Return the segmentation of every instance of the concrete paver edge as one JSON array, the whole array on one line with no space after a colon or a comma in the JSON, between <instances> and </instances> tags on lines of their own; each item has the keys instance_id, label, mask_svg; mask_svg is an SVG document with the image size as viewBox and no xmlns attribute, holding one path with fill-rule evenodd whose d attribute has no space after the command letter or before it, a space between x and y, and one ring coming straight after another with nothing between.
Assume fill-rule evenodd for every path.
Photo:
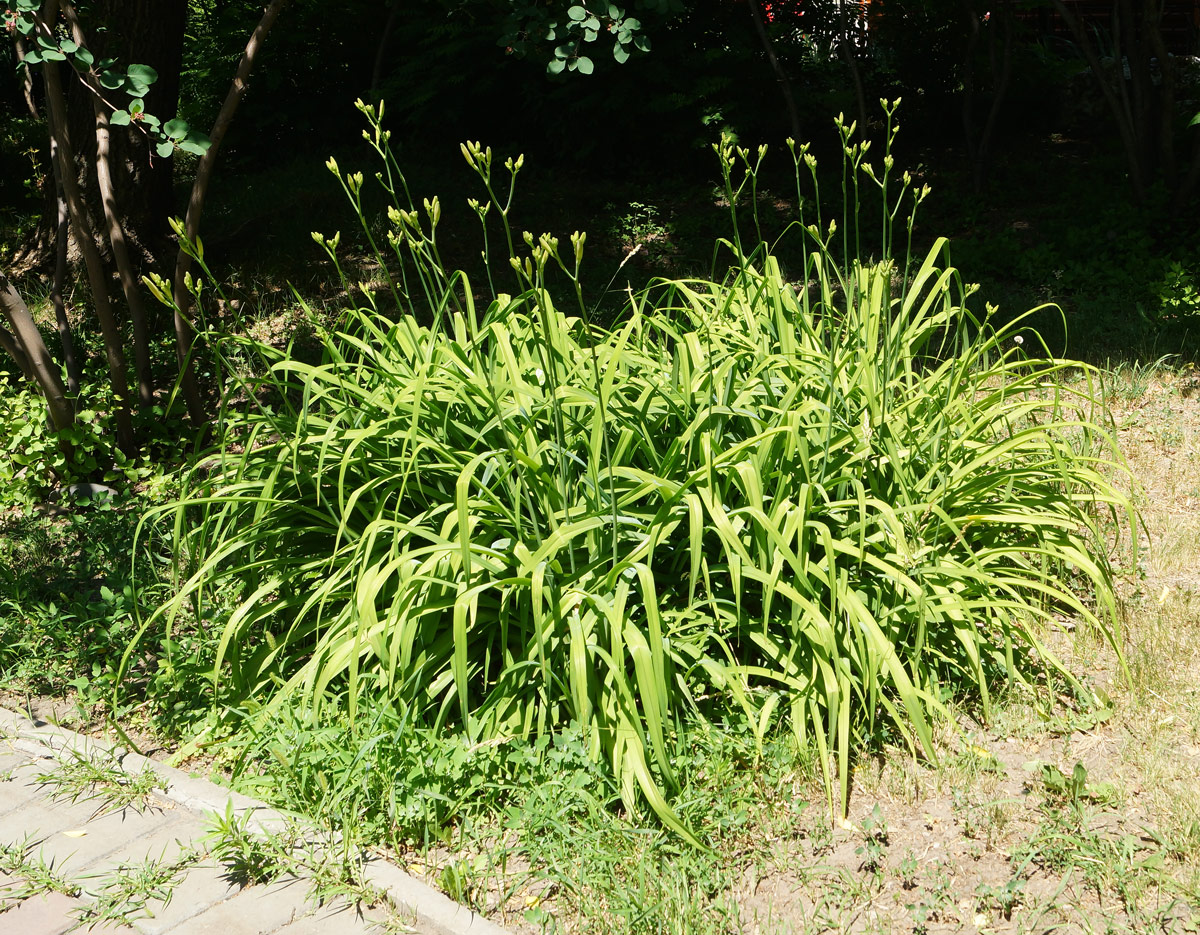
<instances>
[{"instance_id":1,"label":"concrete paver edge","mask_svg":"<svg viewBox=\"0 0 1200 935\"><path fill-rule=\"evenodd\" d=\"M231 802L236 815L251 813L251 826L260 833L281 830L292 818L264 803L145 757L103 739L86 736L46 722L37 723L22 714L0 707L0 736L16 740L18 749L36 755L47 749L54 751L69 749L85 753L90 749L114 755L124 772L136 774L148 768L165 780L166 798L191 811L224 814ZM421 929L431 935L512 935L507 930L454 901L394 865L382 860L374 860L366 865L365 875L369 883L387 892L396 904L412 913Z\"/></svg>"}]
</instances>

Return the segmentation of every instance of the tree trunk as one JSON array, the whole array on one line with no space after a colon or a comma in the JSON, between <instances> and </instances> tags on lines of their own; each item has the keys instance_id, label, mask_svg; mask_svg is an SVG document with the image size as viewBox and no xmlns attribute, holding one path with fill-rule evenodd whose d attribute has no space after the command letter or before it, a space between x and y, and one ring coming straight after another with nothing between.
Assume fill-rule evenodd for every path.
<instances>
[{"instance_id":1,"label":"tree trunk","mask_svg":"<svg viewBox=\"0 0 1200 935\"><path fill-rule=\"evenodd\" d=\"M1 328L0 342L12 355L24 372L37 382L46 400L52 424L56 432L73 424L75 416L73 408L68 400L56 365L48 351L25 303L4 273L0 270L0 307L12 330L11 334Z\"/></svg>"},{"instance_id":2,"label":"tree trunk","mask_svg":"<svg viewBox=\"0 0 1200 935\"><path fill-rule=\"evenodd\" d=\"M1168 52L1161 30L1162 15L1165 4L1156 4L1154 0L1144 0L1143 9L1144 28L1149 51L1158 59L1161 76L1161 88L1159 96L1158 131L1159 158L1163 174L1169 186L1175 186L1178 171L1175 150L1175 136L1174 129L1176 80L1174 64Z\"/></svg>"},{"instance_id":3,"label":"tree trunk","mask_svg":"<svg viewBox=\"0 0 1200 935\"><path fill-rule=\"evenodd\" d=\"M142 408L149 408L154 402L150 363L149 334L139 284L134 272L122 223L118 215L118 204L109 155L112 135L106 106L101 99L102 90L93 72L82 75L83 80L92 92L92 106L94 110L96 155L96 181L112 253L130 314L133 331L135 365L138 387L139 403ZM75 42L82 48L88 45L72 3L65 0L63 8Z\"/></svg>"},{"instance_id":4,"label":"tree trunk","mask_svg":"<svg viewBox=\"0 0 1200 935\"><path fill-rule=\"evenodd\" d=\"M200 161L190 196L185 224L185 234L188 241L195 242L214 165L222 142L245 93L254 64L262 45L278 17L291 0L272 0L247 43L229 90L210 133L211 145ZM191 297L185 284L191 269L191 258L181 246L178 252L174 274L173 292L176 307L175 316L176 348L184 395L191 418L198 426L207 421L191 359L196 334L189 320Z\"/></svg>"},{"instance_id":5,"label":"tree trunk","mask_svg":"<svg viewBox=\"0 0 1200 935\"><path fill-rule=\"evenodd\" d=\"M177 115L188 0L95 0L89 4L87 27L92 50L98 59L109 55L123 65L136 63L152 66L159 75L144 99L146 110L165 122ZM134 256L147 263L166 267L171 241L167 219L176 213L172 182L173 159L158 157L146 136L132 127L111 128L110 164L121 169L113 173L113 194L119 210L119 220ZM88 152L76 154L80 161L95 156L95 129L91 99L76 114L89 142ZM96 207L94 221L103 221L99 197L88 202ZM81 82L77 90L84 92Z\"/></svg>"},{"instance_id":6,"label":"tree trunk","mask_svg":"<svg viewBox=\"0 0 1200 935\"><path fill-rule=\"evenodd\" d=\"M763 21L763 13L758 0L746 0L756 34L762 46L779 85L785 104L791 129L792 138L797 141L802 140L801 126L789 79L778 60L773 43Z\"/></svg>"},{"instance_id":7,"label":"tree trunk","mask_svg":"<svg viewBox=\"0 0 1200 935\"><path fill-rule=\"evenodd\" d=\"M51 139L52 160L55 164L54 175L56 186L56 204L57 222L55 250L56 254L55 267L50 296L51 303L55 311L56 323L63 354L63 362L68 378L68 387L72 395L77 397L80 391L82 376L82 369L76 353L72 329L65 307L63 291L68 272L69 212L61 184L55 142Z\"/></svg>"},{"instance_id":8,"label":"tree trunk","mask_svg":"<svg viewBox=\"0 0 1200 935\"><path fill-rule=\"evenodd\" d=\"M1147 191L1143 163L1140 157L1140 147L1129 108L1128 96L1125 90L1118 38L1114 33L1114 43L1118 45L1116 67L1119 87L1115 90L1106 79L1095 44L1089 31L1063 0L1052 0L1055 9L1071 31L1077 45L1087 62L1116 122L1130 172L1130 176L1135 198L1139 203L1144 203Z\"/></svg>"},{"instance_id":9,"label":"tree trunk","mask_svg":"<svg viewBox=\"0 0 1200 935\"><path fill-rule=\"evenodd\" d=\"M160 75L145 98L146 110L165 122L176 115L188 0L92 0L85 14L89 48L98 59L115 56L121 68L134 63L152 66ZM167 219L175 212L172 185L172 160L158 157L141 132L131 128L112 128L110 162L120 170L113 173L114 192L136 267L160 265L171 249ZM106 227L93 168L96 157L94 116L91 92L74 78L64 89L67 97L68 131L77 146L75 176L89 210L90 227L98 236ZM50 269L54 261L55 217L54 192L48 184L43 219L23 254L23 261L42 269ZM96 245L106 257L109 250L102 237Z\"/></svg>"},{"instance_id":10,"label":"tree trunk","mask_svg":"<svg viewBox=\"0 0 1200 935\"><path fill-rule=\"evenodd\" d=\"M852 37L851 22L860 9L857 3L850 5L843 3L838 11L840 39L839 40L840 52L850 74L854 88L856 105L858 116L858 131L860 140L867 140L867 112L863 82L858 64L857 53Z\"/></svg>"},{"instance_id":11,"label":"tree trunk","mask_svg":"<svg viewBox=\"0 0 1200 935\"><path fill-rule=\"evenodd\" d=\"M59 74L58 62L45 62L42 67L46 89L47 109L51 131L56 143L58 160L75 240L84 258L95 311L103 336L110 383L116 397L115 418L119 445L126 454L133 455L136 450L131 418L125 360L119 328L112 313L104 267L76 175L68 128L65 97ZM56 23L58 18L58 0L46 0L43 11L44 23Z\"/></svg>"},{"instance_id":12,"label":"tree trunk","mask_svg":"<svg viewBox=\"0 0 1200 935\"><path fill-rule=\"evenodd\" d=\"M14 334L0 323L0 347L14 360L25 379L34 380L34 373L27 357L23 351L23 347ZM9 319L6 313L5 320Z\"/></svg>"},{"instance_id":13,"label":"tree trunk","mask_svg":"<svg viewBox=\"0 0 1200 935\"><path fill-rule=\"evenodd\" d=\"M380 87L385 60L385 53L398 16L399 3L391 3L388 16L377 47L372 70L371 89L373 94L377 93Z\"/></svg>"}]
</instances>

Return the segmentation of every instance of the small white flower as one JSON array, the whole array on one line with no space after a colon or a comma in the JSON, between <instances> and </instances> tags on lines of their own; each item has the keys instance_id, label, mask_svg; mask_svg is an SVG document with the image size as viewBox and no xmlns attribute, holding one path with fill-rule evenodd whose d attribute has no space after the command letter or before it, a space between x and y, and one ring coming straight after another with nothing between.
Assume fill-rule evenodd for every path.
<instances>
[{"instance_id":1,"label":"small white flower","mask_svg":"<svg viewBox=\"0 0 1200 935\"><path fill-rule=\"evenodd\" d=\"M537 368L534 373L539 385L545 385L545 374L543 368Z\"/></svg>"},{"instance_id":2,"label":"small white flower","mask_svg":"<svg viewBox=\"0 0 1200 935\"><path fill-rule=\"evenodd\" d=\"M1013 339L1015 344L1020 345L1024 344L1024 338L1020 335L1016 335Z\"/></svg>"}]
</instances>

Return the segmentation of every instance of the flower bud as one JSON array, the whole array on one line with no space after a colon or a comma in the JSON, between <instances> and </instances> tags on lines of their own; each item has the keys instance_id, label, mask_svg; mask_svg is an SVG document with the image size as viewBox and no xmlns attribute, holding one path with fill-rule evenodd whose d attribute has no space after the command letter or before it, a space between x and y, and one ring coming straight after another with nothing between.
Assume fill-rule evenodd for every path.
<instances>
[{"instance_id":1,"label":"flower bud","mask_svg":"<svg viewBox=\"0 0 1200 935\"><path fill-rule=\"evenodd\" d=\"M441 213L440 202L437 196L433 197L432 202L429 198L424 199L424 205L426 212L430 218L432 224L436 226L440 219Z\"/></svg>"}]
</instances>

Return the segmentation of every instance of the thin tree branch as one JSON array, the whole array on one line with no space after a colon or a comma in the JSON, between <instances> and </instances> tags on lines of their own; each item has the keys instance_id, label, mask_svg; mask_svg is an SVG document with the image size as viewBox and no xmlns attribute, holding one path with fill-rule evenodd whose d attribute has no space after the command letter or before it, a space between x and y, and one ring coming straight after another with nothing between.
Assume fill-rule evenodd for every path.
<instances>
[{"instance_id":1,"label":"thin tree branch","mask_svg":"<svg viewBox=\"0 0 1200 935\"><path fill-rule=\"evenodd\" d=\"M194 243L197 237L209 183L220 147L244 95L256 60L263 43L278 17L291 0L272 0L249 39L228 92L210 133L211 144L200 160L190 197L185 224L186 239ZM195 334L188 317L192 298L186 287L186 278L191 268L191 259L181 244L177 258L174 281L176 347L184 394L192 420L199 425L207 420L190 360Z\"/></svg>"},{"instance_id":2,"label":"thin tree branch","mask_svg":"<svg viewBox=\"0 0 1200 935\"><path fill-rule=\"evenodd\" d=\"M25 44L23 38L18 38L15 43L18 60L23 66L21 80L23 97L30 114L35 118L41 118L33 97L33 78L32 69L25 62Z\"/></svg>"}]
</instances>

